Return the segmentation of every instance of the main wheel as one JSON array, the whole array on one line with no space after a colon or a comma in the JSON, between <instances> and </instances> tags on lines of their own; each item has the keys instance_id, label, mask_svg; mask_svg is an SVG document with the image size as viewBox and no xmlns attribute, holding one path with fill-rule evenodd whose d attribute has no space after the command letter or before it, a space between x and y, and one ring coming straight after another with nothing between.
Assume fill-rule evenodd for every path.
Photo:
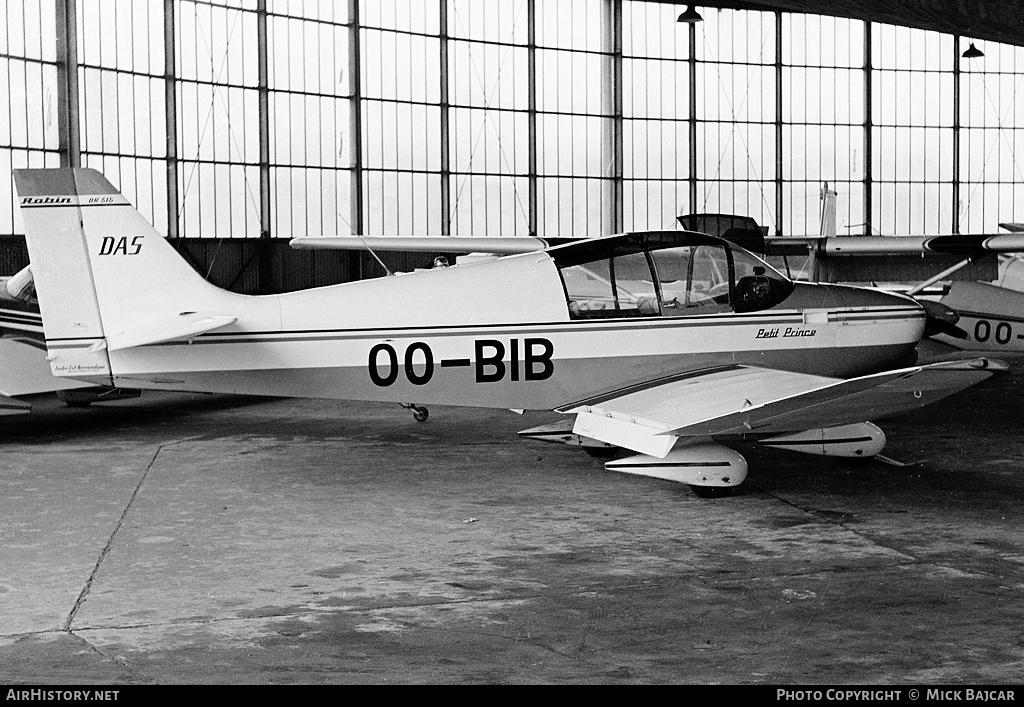
<instances>
[{"instance_id":1,"label":"main wheel","mask_svg":"<svg viewBox=\"0 0 1024 707\"><path fill-rule=\"evenodd\" d=\"M707 486L689 485L694 494L701 498L708 499L723 498L731 495L735 487L731 486Z\"/></svg>"}]
</instances>

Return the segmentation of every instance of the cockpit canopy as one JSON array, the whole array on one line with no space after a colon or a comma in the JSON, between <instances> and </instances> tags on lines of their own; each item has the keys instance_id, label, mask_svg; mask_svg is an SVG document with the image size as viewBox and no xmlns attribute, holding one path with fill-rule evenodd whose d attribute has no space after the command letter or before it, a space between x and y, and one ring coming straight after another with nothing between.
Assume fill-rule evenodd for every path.
<instances>
[{"instance_id":1,"label":"cockpit canopy","mask_svg":"<svg viewBox=\"0 0 1024 707\"><path fill-rule=\"evenodd\" d=\"M784 300L794 288L792 282L752 254L723 240L695 232L657 231L634 233L579 242L549 250L562 277L571 319L582 319L655 316L688 316L729 312L751 312L769 308Z\"/></svg>"}]
</instances>

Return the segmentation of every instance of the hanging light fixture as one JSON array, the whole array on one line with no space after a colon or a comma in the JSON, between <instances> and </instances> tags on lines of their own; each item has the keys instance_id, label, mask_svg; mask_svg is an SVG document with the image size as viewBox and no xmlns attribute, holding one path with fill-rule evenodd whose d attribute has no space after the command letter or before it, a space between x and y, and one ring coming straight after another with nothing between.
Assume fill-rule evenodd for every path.
<instances>
[{"instance_id":1,"label":"hanging light fixture","mask_svg":"<svg viewBox=\"0 0 1024 707\"><path fill-rule=\"evenodd\" d=\"M688 5L686 10L677 17L677 22L683 23L694 24L703 20L702 16L698 13L693 5Z\"/></svg>"},{"instance_id":2,"label":"hanging light fixture","mask_svg":"<svg viewBox=\"0 0 1024 707\"><path fill-rule=\"evenodd\" d=\"M961 58L970 59L980 58L984 56L983 52L977 48L973 42L971 42L969 47L963 53Z\"/></svg>"}]
</instances>

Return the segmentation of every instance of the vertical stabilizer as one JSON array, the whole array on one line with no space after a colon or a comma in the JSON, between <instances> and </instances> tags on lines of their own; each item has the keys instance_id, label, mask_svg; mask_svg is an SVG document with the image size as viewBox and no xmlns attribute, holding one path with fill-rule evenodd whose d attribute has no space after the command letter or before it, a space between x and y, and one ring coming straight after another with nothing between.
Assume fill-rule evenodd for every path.
<instances>
[{"instance_id":1,"label":"vertical stabilizer","mask_svg":"<svg viewBox=\"0 0 1024 707\"><path fill-rule=\"evenodd\" d=\"M13 171L25 223L28 246L53 373L60 375L110 383L111 371L108 352L181 336L190 336L235 321L234 317L212 316L210 309L236 297L206 282L100 173L91 169L49 169Z\"/></svg>"},{"instance_id":2,"label":"vertical stabilizer","mask_svg":"<svg viewBox=\"0 0 1024 707\"><path fill-rule=\"evenodd\" d=\"M93 378L102 383L111 384L109 361L103 345L104 331L91 271L83 227L81 203L74 172L68 168L42 170L14 170L14 177L26 232L26 237L47 343L48 355L54 375ZM108 191L102 194L102 198L114 198Z\"/></svg>"}]
</instances>

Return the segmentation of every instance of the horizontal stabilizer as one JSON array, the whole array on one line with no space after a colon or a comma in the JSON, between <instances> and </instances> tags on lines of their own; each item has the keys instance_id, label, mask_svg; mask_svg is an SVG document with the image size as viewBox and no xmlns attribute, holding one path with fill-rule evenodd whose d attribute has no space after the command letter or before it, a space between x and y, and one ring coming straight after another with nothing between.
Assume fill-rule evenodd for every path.
<instances>
[{"instance_id":1,"label":"horizontal stabilizer","mask_svg":"<svg viewBox=\"0 0 1024 707\"><path fill-rule=\"evenodd\" d=\"M368 237L346 236L311 236L291 239L290 244L292 248L301 249L371 250L380 251L425 252L436 253L484 253L502 255L527 253L542 250L553 244L547 240L533 237L452 237L448 236L426 237Z\"/></svg>"},{"instance_id":2,"label":"horizontal stabilizer","mask_svg":"<svg viewBox=\"0 0 1024 707\"><path fill-rule=\"evenodd\" d=\"M237 316L208 312L182 312L174 319L156 321L132 331L106 337L106 350L112 351L178 340L187 340L204 333L224 327L237 321Z\"/></svg>"}]
</instances>

